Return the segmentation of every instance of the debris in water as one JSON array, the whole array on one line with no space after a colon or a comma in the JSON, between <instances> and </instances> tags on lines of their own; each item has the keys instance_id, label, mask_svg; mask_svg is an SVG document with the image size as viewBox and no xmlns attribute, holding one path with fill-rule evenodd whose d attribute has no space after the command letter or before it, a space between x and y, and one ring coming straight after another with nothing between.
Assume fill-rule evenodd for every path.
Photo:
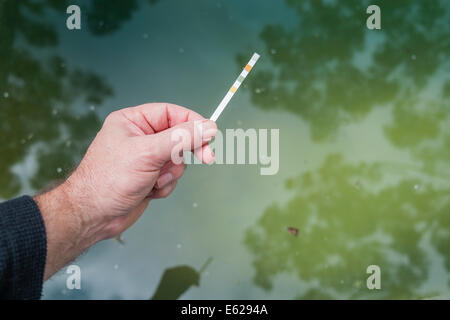
<instances>
[{"instance_id":1,"label":"debris in water","mask_svg":"<svg viewBox=\"0 0 450 320\"><path fill-rule=\"evenodd\" d=\"M416 55L413 54L411 57L412 60L416 60Z\"/></svg>"},{"instance_id":2,"label":"debris in water","mask_svg":"<svg viewBox=\"0 0 450 320\"><path fill-rule=\"evenodd\" d=\"M299 232L298 228L292 227L287 227L287 231L293 235L296 236L298 236L298 230Z\"/></svg>"},{"instance_id":3,"label":"debris in water","mask_svg":"<svg viewBox=\"0 0 450 320\"><path fill-rule=\"evenodd\" d=\"M178 250L179 249L181 248L181 244L177 244L176 246Z\"/></svg>"},{"instance_id":4,"label":"debris in water","mask_svg":"<svg viewBox=\"0 0 450 320\"><path fill-rule=\"evenodd\" d=\"M197 208L198 206L198 205L195 201L192 206L194 207L192 208Z\"/></svg>"},{"instance_id":5,"label":"debris in water","mask_svg":"<svg viewBox=\"0 0 450 320\"><path fill-rule=\"evenodd\" d=\"M4 92L3 94L4 98L8 98L9 97L9 93L8 92Z\"/></svg>"},{"instance_id":6,"label":"debris in water","mask_svg":"<svg viewBox=\"0 0 450 320\"><path fill-rule=\"evenodd\" d=\"M118 264L115 264L114 267L115 271L116 270L119 268Z\"/></svg>"},{"instance_id":7,"label":"debris in water","mask_svg":"<svg viewBox=\"0 0 450 320\"><path fill-rule=\"evenodd\" d=\"M421 187L417 184L415 184L414 187L415 190L419 190L420 188Z\"/></svg>"},{"instance_id":8,"label":"debris in water","mask_svg":"<svg viewBox=\"0 0 450 320\"><path fill-rule=\"evenodd\" d=\"M62 172L62 168L57 168L56 172L57 170L57 173L61 173Z\"/></svg>"}]
</instances>

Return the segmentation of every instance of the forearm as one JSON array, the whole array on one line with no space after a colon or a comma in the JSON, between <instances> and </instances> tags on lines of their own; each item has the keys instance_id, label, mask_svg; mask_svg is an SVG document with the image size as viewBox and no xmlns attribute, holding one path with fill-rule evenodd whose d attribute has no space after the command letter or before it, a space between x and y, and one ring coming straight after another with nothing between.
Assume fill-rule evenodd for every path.
<instances>
[{"instance_id":1,"label":"forearm","mask_svg":"<svg viewBox=\"0 0 450 320\"><path fill-rule=\"evenodd\" d=\"M34 199L40 210L44 221L47 237L47 253L44 276L44 281L48 279L59 270L78 256L89 247L95 243L101 240L100 232L101 224L87 218L89 215L82 211L87 209L80 206L73 200L77 198L67 181L51 191L34 197Z\"/></svg>"}]
</instances>

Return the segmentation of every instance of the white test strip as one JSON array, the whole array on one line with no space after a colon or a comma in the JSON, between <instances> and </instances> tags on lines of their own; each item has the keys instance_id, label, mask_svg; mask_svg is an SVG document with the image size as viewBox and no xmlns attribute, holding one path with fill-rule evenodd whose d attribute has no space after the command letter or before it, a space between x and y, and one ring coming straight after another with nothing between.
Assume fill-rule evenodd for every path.
<instances>
[{"instance_id":1,"label":"white test strip","mask_svg":"<svg viewBox=\"0 0 450 320\"><path fill-rule=\"evenodd\" d=\"M259 59L260 55L256 53L254 53L250 60L229 90L216 109L210 119L210 120L215 121L216 121L227 105L241 84L257 61Z\"/></svg>"}]
</instances>

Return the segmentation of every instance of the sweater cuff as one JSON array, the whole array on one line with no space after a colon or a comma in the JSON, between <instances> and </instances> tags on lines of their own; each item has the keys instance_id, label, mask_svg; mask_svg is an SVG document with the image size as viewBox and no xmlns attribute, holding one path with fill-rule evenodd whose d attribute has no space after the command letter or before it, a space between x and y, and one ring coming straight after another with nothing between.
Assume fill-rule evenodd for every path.
<instances>
[{"instance_id":1,"label":"sweater cuff","mask_svg":"<svg viewBox=\"0 0 450 320\"><path fill-rule=\"evenodd\" d=\"M0 204L0 297L8 299L40 299L42 291L44 271L47 252L45 226L41 213L37 205L30 196L23 196Z\"/></svg>"}]
</instances>

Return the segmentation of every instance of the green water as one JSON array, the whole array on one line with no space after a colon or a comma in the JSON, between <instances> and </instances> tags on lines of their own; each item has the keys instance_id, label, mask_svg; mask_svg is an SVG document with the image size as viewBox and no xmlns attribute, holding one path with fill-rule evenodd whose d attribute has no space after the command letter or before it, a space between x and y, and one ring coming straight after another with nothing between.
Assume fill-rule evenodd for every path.
<instances>
[{"instance_id":1,"label":"green water","mask_svg":"<svg viewBox=\"0 0 450 320\"><path fill-rule=\"evenodd\" d=\"M208 118L254 51L262 56L218 122L219 128L280 128L280 171L274 176L260 176L259 165L190 165L174 193L168 199L154 201L139 222L123 234L124 246L112 239L98 244L75 261L82 270L82 290L66 290L64 269L44 285L45 299L147 299L152 297L198 299L328 298L332 299L427 298L450 298L450 3L446 1L315 1L208 0L186 1L167 0L89 1L0 0L0 198L7 199L24 193L31 194L64 178L76 165L107 114L122 107L154 101L166 101L190 107ZM82 30L70 32L65 26L67 5L79 3L82 13ZM382 30L367 30L365 10L370 3L381 7ZM369 290L366 286L368 265L378 265L381 270L381 290ZM300 229L297 237L287 231L287 226Z\"/></svg>"}]
</instances>

